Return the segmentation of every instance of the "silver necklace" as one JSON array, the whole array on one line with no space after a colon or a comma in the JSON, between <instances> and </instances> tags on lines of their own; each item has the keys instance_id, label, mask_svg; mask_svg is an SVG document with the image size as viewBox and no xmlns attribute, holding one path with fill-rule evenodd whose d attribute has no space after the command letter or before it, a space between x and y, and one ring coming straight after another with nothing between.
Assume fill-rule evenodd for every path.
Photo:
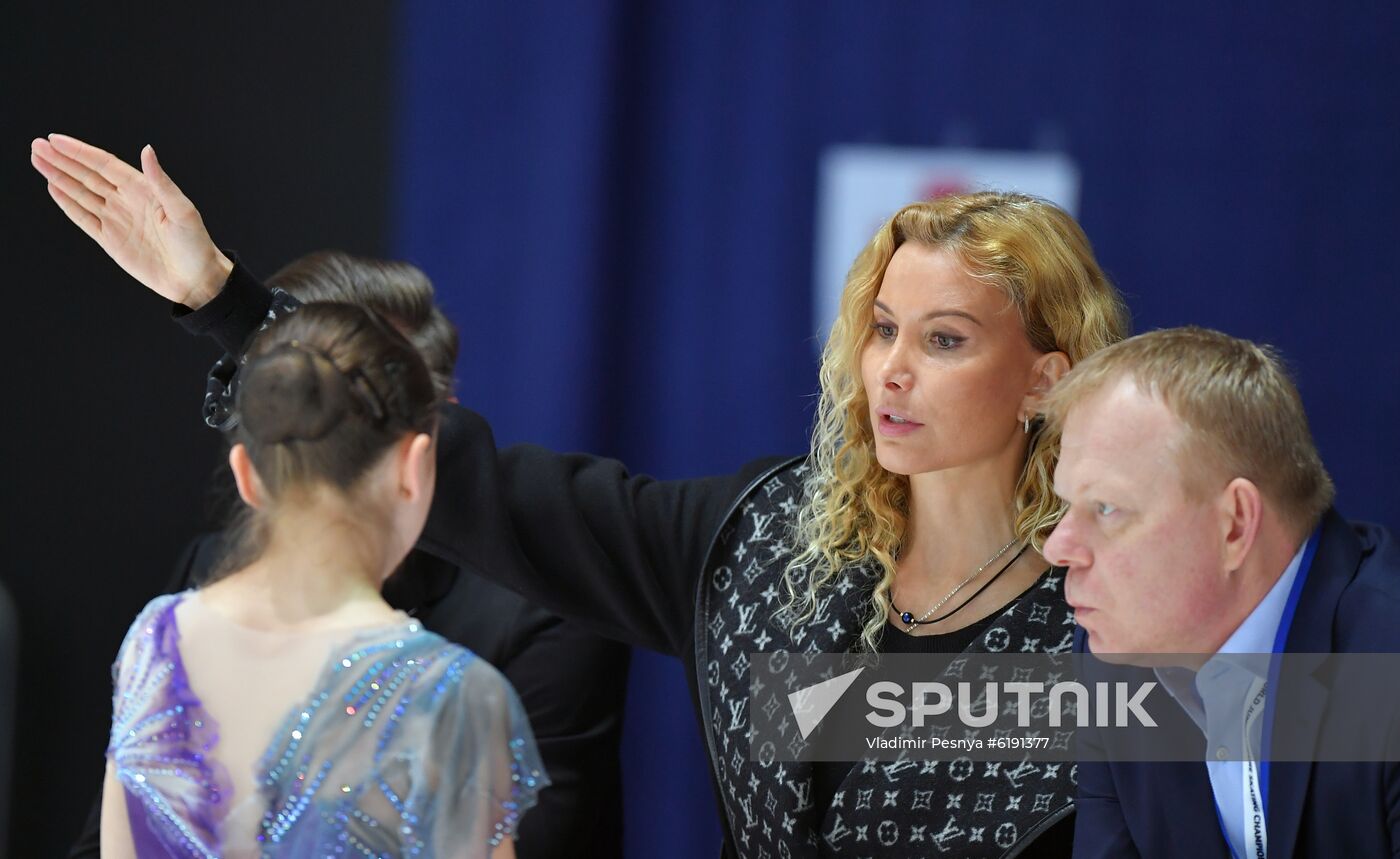
<instances>
[{"instance_id":1,"label":"silver necklace","mask_svg":"<svg viewBox=\"0 0 1400 859\"><path fill-rule=\"evenodd\" d=\"M926 612L917 619L913 617L912 613L907 611L900 613L900 619L907 627L906 632L912 632L916 627L933 614L993 563L1001 557L1018 541L1014 538L1002 547L936 603Z\"/></svg>"}]
</instances>

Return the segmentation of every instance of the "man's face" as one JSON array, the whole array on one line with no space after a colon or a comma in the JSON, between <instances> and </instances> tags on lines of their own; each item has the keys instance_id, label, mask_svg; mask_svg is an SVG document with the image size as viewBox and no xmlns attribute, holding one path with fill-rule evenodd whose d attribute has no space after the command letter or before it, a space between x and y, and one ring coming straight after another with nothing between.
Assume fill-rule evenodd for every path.
<instances>
[{"instance_id":1,"label":"man's face","mask_svg":"<svg viewBox=\"0 0 1400 859\"><path fill-rule=\"evenodd\" d=\"M1062 450L1054 478L1055 492L1070 505L1067 513L1045 544L1044 555L1050 562L1067 567L1066 594L1095 654L1213 653L1220 644L1217 620L1227 598L1223 559L1225 528L1213 502L1190 494L1183 474L1184 456L1189 456L1184 427L1158 398L1143 393L1131 379L1111 383L1069 412L1063 426Z\"/></svg>"}]
</instances>

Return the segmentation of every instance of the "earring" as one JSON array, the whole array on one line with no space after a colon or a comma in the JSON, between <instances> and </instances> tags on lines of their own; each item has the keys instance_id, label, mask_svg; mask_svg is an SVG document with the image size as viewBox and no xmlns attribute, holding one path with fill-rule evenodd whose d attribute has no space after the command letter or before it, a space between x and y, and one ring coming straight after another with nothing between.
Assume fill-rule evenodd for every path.
<instances>
[{"instance_id":1,"label":"earring","mask_svg":"<svg viewBox=\"0 0 1400 859\"><path fill-rule=\"evenodd\" d=\"M1023 434L1029 435L1030 423L1030 419L1029 414L1023 418Z\"/></svg>"}]
</instances>

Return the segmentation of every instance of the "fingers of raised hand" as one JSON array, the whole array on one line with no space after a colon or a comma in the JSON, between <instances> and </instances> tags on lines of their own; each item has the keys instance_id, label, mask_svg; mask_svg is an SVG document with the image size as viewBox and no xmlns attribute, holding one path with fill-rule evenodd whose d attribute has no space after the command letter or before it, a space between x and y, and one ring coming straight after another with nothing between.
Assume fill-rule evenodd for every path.
<instances>
[{"instance_id":1,"label":"fingers of raised hand","mask_svg":"<svg viewBox=\"0 0 1400 859\"><path fill-rule=\"evenodd\" d=\"M100 242L101 238L101 221L94 215L53 184L49 184L46 189L63 212L91 238Z\"/></svg>"},{"instance_id":2,"label":"fingers of raised hand","mask_svg":"<svg viewBox=\"0 0 1400 859\"><path fill-rule=\"evenodd\" d=\"M49 135L48 140L53 149L63 156L81 165L88 170L99 175L110 184L119 187L140 175L139 171L107 152L75 138L56 133Z\"/></svg>"},{"instance_id":3,"label":"fingers of raised hand","mask_svg":"<svg viewBox=\"0 0 1400 859\"><path fill-rule=\"evenodd\" d=\"M50 187L60 190L68 200L72 201L94 215L99 215L103 210L106 200L104 196L93 191L73 175L43 156L36 150L31 153L31 163L48 182ZM113 189L108 188L105 193L112 193Z\"/></svg>"},{"instance_id":4,"label":"fingers of raised hand","mask_svg":"<svg viewBox=\"0 0 1400 859\"><path fill-rule=\"evenodd\" d=\"M40 159L79 182L92 193L105 200L121 189L114 183L84 164L66 155L48 141L41 138L33 141L31 145L31 155ZM139 174L128 168L127 185L130 189L133 183L129 181L132 177L139 178ZM35 163L36 168L42 169L39 164Z\"/></svg>"}]
</instances>

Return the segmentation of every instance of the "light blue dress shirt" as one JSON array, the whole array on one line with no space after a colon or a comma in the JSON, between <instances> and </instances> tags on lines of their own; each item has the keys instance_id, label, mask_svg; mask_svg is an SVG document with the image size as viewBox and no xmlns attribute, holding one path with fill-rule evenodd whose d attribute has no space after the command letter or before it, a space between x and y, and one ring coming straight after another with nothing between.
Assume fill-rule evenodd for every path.
<instances>
[{"instance_id":1,"label":"light blue dress shirt","mask_svg":"<svg viewBox=\"0 0 1400 859\"><path fill-rule=\"evenodd\" d=\"M1209 661L1196 672L1186 668L1160 668L1155 670L1160 682L1200 728L1207 738L1208 758L1206 764L1216 807L1235 857L1253 857L1253 839L1247 832L1245 802L1246 761L1243 715L1251 697L1267 680L1269 661L1281 620L1307 545L1305 540L1276 583ZM1263 718L1253 720L1249 740L1250 756L1257 760ZM1219 657L1240 654L1251 656L1228 658Z\"/></svg>"}]
</instances>

